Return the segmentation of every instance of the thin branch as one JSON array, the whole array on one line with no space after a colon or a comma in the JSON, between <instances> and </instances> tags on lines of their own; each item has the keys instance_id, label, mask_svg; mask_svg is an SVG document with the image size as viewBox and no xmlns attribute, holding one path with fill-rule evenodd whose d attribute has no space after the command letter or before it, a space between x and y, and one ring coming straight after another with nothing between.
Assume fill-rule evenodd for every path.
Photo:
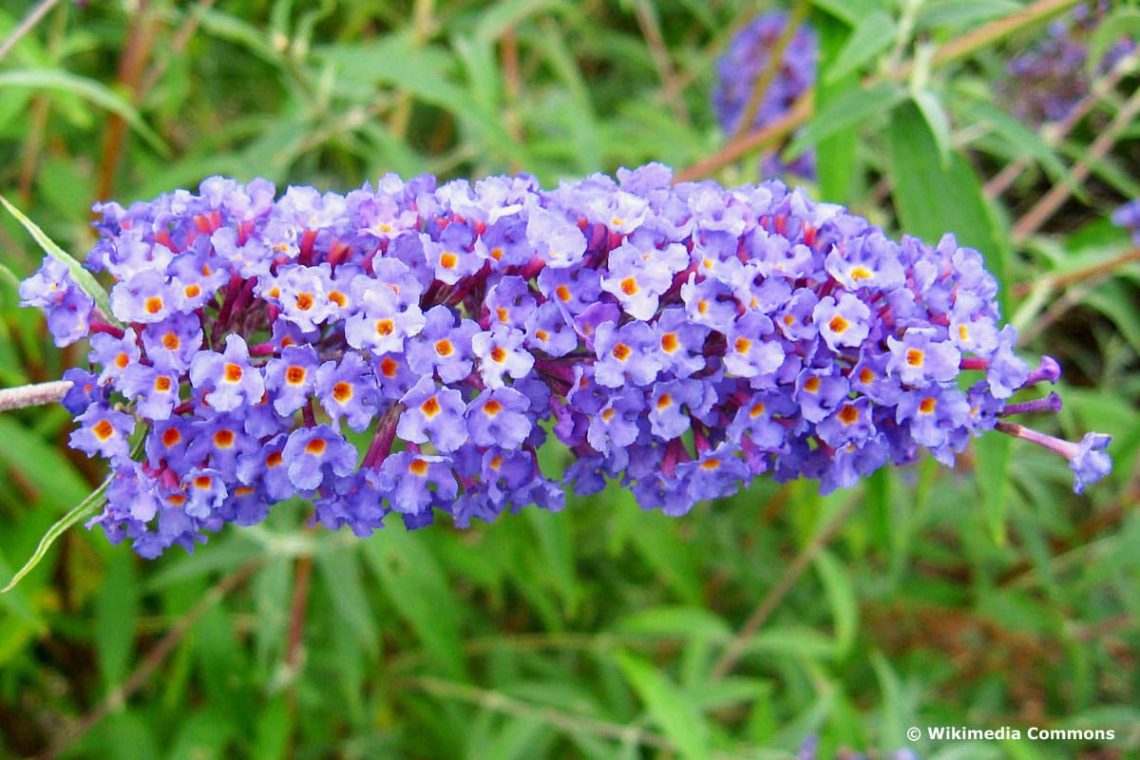
<instances>
[{"instance_id":1,"label":"thin branch","mask_svg":"<svg viewBox=\"0 0 1140 760\"><path fill-rule=\"evenodd\" d=\"M1059 288L1090 280L1095 280L1107 275L1111 275L1120 268L1132 262L1140 261L1140 247L1132 250L1103 262L1060 274L1046 276L1032 282L1026 282L1015 285L1012 290L1013 294L1020 297L1026 296L1036 288Z\"/></svg>"},{"instance_id":2,"label":"thin branch","mask_svg":"<svg viewBox=\"0 0 1140 760\"><path fill-rule=\"evenodd\" d=\"M1053 147L1060 143L1099 101L1104 93L1114 90L1119 81L1135 70L1140 58L1134 54L1123 58L1103 77L1093 84L1089 91L1072 107L1061 121L1042 127L1042 138L1046 145ZM1009 164L985 184L984 193L988 199L996 198L1006 191L1031 163L1029 158L1023 157Z\"/></svg>"},{"instance_id":3,"label":"thin branch","mask_svg":"<svg viewBox=\"0 0 1140 760\"><path fill-rule=\"evenodd\" d=\"M211 587L202 597L173 624L167 634L153 647L135 670L121 685L112 690L103 701L76 723L62 731L55 741L42 756L46 760L56 757L64 752L110 714L123 708L131 696L141 688L164 662L194 625L206 612L249 578L261 564L261 558L256 558L246 563Z\"/></svg>"},{"instance_id":4,"label":"thin branch","mask_svg":"<svg viewBox=\"0 0 1140 760\"><path fill-rule=\"evenodd\" d=\"M0 45L0 60L3 60L13 47L37 25L49 11L56 6L60 0L41 0L28 14Z\"/></svg>"},{"instance_id":5,"label":"thin branch","mask_svg":"<svg viewBox=\"0 0 1140 760\"><path fill-rule=\"evenodd\" d=\"M813 560L842 527L861 501L855 496L841 506L831 520L809 544L805 546L788 567L785 573L751 615L715 664L711 672L711 680L716 681L727 675L736 665L743 656L751 639L767 620Z\"/></svg>"},{"instance_id":6,"label":"thin branch","mask_svg":"<svg viewBox=\"0 0 1140 760\"><path fill-rule=\"evenodd\" d=\"M1062 183L1055 185L1032 207L1019 219L1012 229L1011 238L1015 244L1019 245L1044 225L1061 206L1067 201L1072 191L1072 186L1081 183L1090 174L1092 166L1106 155L1112 148L1121 134L1130 127L1133 121L1140 113L1140 88L1125 102L1109 125L1091 145L1086 155L1072 169L1072 183Z\"/></svg>"},{"instance_id":7,"label":"thin branch","mask_svg":"<svg viewBox=\"0 0 1140 760\"><path fill-rule=\"evenodd\" d=\"M756 130L730 142L712 155L688 167L677 174L675 181L680 182L695 180L708 175L756 150L778 142L809 119L813 111L812 98L812 91L808 90L795 104L785 117L761 129Z\"/></svg>"},{"instance_id":8,"label":"thin branch","mask_svg":"<svg viewBox=\"0 0 1140 760\"><path fill-rule=\"evenodd\" d=\"M769 57L763 70L757 79L741 117L732 135L733 140L740 138L752 130L756 116L773 81L783 62L785 51L806 17L809 9L809 3L804 0L797 0L788 18L784 28L773 46L768 52Z\"/></svg>"},{"instance_id":9,"label":"thin branch","mask_svg":"<svg viewBox=\"0 0 1140 760\"><path fill-rule=\"evenodd\" d=\"M634 0L634 11L649 53L662 84L662 93L666 102L672 110L676 118L683 124L688 124L690 120L682 98L678 78L671 61L655 14L647 0Z\"/></svg>"},{"instance_id":10,"label":"thin branch","mask_svg":"<svg viewBox=\"0 0 1140 760\"><path fill-rule=\"evenodd\" d=\"M0 389L0 412L10 410L56 403L62 400L72 385L71 381L53 381L10 388Z\"/></svg>"}]
</instances>

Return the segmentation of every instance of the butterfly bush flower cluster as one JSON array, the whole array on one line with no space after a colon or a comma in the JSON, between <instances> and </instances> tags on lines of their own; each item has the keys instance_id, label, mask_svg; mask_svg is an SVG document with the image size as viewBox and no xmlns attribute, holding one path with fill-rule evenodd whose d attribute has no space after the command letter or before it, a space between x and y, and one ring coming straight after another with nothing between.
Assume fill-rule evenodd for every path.
<instances>
[{"instance_id":1,"label":"butterfly bush flower cluster","mask_svg":"<svg viewBox=\"0 0 1140 760\"><path fill-rule=\"evenodd\" d=\"M746 26L735 36L717 64L717 85L712 94L712 105L721 128L729 135L737 132L760 78L770 65L771 53L789 23L788 13L775 11L760 16ZM794 33L756 111L750 129L761 129L784 118L799 98L813 86L816 76L818 45L816 31L805 22ZM815 175L814 152L805 151L788 164L782 163L776 150L763 155L761 163L761 177L771 177L786 174L812 179Z\"/></svg>"},{"instance_id":2,"label":"butterfly bush flower cluster","mask_svg":"<svg viewBox=\"0 0 1140 760\"><path fill-rule=\"evenodd\" d=\"M1012 111L1019 118L1034 126L1064 120L1076 105L1090 90L1091 81L1087 63L1089 38L1113 5L1108 0L1079 5L1067 19L1050 23L1044 37L1027 51L1011 58L1006 69L1009 78L998 88L1012 103ZM1135 41L1123 37L1108 49L1098 68L1101 73L1109 71L1125 56L1135 49Z\"/></svg>"},{"instance_id":3,"label":"butterfly bush flower cluster","mask_svg":"<svg viewBox=\"0 0 1140 760\"><path fill-rule=\"evenodd\" d=\"M113 475L104 512L93 520L114 540L130 538L139 554L155 556L174 543L188 547L225 523L256 524L275 503L298 495L312 500L318 522L368 535L394 512L415 528L444 511L460 526L528 505L560 510L567 491L592 494L615 478L645 507L681 516L698 501L731 495L757 476L820 479L825 490L849 486L888 462L909 463L926 450L949 466L972 435L995 428L1049 447L1069 459L1079 488L1108 472L1107 437L1094 435L1075 445L1010 423L1012 415L1057 410L1057 395L1014 403L1017 390L1058 379L1059 366L1048 358L1034 371L1014 354L1014 330L999 323L995 283L978 253L945 236L935 248L909 237L896 244L866 220L772 182L726 190L712 181L673 185L670 169L654 164L543 190L527 175L438 184L427 175L406 181L392 175L345 195L292 186L279 199L267 181L206 180L197 194L181 190L132 207L99 204L98 240L85 265L114 279L108 315L100 312L53 259L22 285L23 301L46 310L50 329L61 346L90 335L88 365L65 374L73 383L64 403L78 421L70 445L110 462ZM574 454L565 474L543 471L536 452L553 435Z\"/></svg>"}]
</instances>

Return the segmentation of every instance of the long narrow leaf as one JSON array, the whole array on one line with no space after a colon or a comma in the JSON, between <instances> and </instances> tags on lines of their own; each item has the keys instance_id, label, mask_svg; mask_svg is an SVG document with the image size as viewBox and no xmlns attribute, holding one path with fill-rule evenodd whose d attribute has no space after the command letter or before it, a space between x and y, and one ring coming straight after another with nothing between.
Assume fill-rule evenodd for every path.
<instances>
[{"instance_id":1,"label":"long narrow leaf","mask_svg":"<svg viewBox=\"0 0 1140 760\"><path fill-rule=\"evenodd\" d=\"M105 493L111 481L110 476L102 482L98 488L54 524L50 528L41 539L34 553L3 589L0 589L0 593L6 593L12 589L43 560L54 543L64 532L81 521L102 506Z\"/></svg>"},{"instance_id":2,"label":"long narrow leaf","mask_svg":"<svg viewBox=\"0 0 1140 760\"><path fill-rule=\"evenodd\" d=\"M0 75L0 87L28 88L37 91L46 90L56 90L74 95L114 113L128 123L156 152L165 157L170 156L170 149L158 134L147 125L137 110L116 93L99 82L62 71L52 70L25 69L6 72Z\"/></svg>"},{"instance_id":3,"label":"long narrow leaf","mask_svg":"<svg viewBox=\"0 0 1140 760\"><path fill-rule=\"evenodd\" d=\"M90 296L106 318L118 325L111 311L108 294L91 272L83 268L79 261L65 251L49 237L45 232L0 194L0 202L17 220L34 239L44 252L66 265L72 277L81 289Z\"/></svg>"}]
</instances>

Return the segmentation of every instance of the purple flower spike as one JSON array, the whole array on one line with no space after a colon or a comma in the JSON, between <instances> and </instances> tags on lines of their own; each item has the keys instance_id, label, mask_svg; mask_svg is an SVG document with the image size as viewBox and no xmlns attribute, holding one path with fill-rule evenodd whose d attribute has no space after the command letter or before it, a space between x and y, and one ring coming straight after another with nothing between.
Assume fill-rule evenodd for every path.
<instances>
[{"instance_id":1,"label":"purple flower spike","mask_svg":"<svg viewBox=\"0 0 1140 760\"><path fill-rule=\"evenodd\" d=\"M57 341L90 338L89 367L65 373L73 384L63 403L78 421L70 445L111 462L113 477L104 511L90 522L150 558L177 544L189 550L227 523L251 525L297 494L313 499L316 520L366 536L396 511L411 529L432 523L438 508L461 527L525 507L560 510L567 492L595 493L611 479L630 489L642 506L681 516L702 500L730 495L756 476L818 479L824 492L852 485L886 463L912 464L925 450L949 466L975 435L994 430L1038 443L1067 458L1080 490L1110 470L1106 436L1091 434L1078 444L1043 435L1012 421L1024 415L1057 412L1058 396L1013 400L1022 388L1058 379L1061 367L1048 357L1032 372L1017 355L1013 328L1001 325L996 284L980 254L945 235L935 247L910 237L897 244L866 220L772 181L728 190L712 182L673 184L669 168L652 165L543 190L529 177L494 177L475 183L389 176L344 196L296 186L274 201L271 185L211 178L195 193L182 191L128 207L100 204L99 238L85 265L114 279L111 306L127 327L106 325L64 267L50 259L20 287L23 301L44 310ZM536 452L553 435L574 454L565 476L541 471ZM129 454L135 431L145 431L138 460Z\"/></svg>"}]
</instances>

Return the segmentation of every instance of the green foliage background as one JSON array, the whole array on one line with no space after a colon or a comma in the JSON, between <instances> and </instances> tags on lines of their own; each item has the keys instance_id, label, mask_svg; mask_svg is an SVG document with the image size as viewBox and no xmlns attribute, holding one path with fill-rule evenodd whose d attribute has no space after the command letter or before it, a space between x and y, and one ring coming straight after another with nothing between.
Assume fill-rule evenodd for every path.
<instances>
[{"instance_id":1,"label":"green foliage background","mask_svg":"<svg viewBox=\"0 0 1140 760\"><path fill-rule=\"evenodd\" d=\"M1136 513L1140 435L1140 272L1125 233L1106 222L1111 209L1137 195L1140 151L1135 58L1099 89L1089 114L1064 135L1017 123L994 88L1008 58L1038 37L1047 18L1076 4L1064 0L815 0L808 10L824 41L813 115L790 149L816 146L821 179L810 193L931 241L949 229L985 252L1029 356L1049 351L1066 367L1060 432L1075 438L1090 428L1114 434L1115 475L1076 498L1064 463L1026 445L983 438L949 471L928 460L821 499L813 484L758 481L746 492L676 520L643 511L617 486L553 515L532 509L461 533L443 524L410 535L396 526L366 540L304 527L305 504L284 504L259 528L226 530L190 557L178 551L151 563L77 528L13 591L0 597L0 754L8 756L229 758L789 757L812 734L823 758L857 747L881 758L902 747L932 758L1122 758L1140 755L1140 520ZM8 2L0 12L0 40L37 7L49 11L0 61L0 191L75 255L87 251L92 201L144 199L217 173L344 190L389 171L472 177L525 169L546 183L655 159L680 168L713 159L700 174L730 183L756 180L756 153L728 162L708 101L716 58L735 29L769 5L725 0L319 2ZM66 447L71 421L61 407L0 415L0 580L22 565L46 529L101 481L100 466ZM0 272L0 386L52 379L84 358L82 348L55 350L37 313L19 308L13 280ZM907 727L1114 728L1114 742L909 742ZM0 263L20 278L36 269L41 252L10 217L0 222ZM1041 200L1061 187L1060 206L1037 221ZM992 179L1005 170L1017 179L1003 189ZM999 36L988 24L1014 18Z\"/></svg>"}]
</instances>

